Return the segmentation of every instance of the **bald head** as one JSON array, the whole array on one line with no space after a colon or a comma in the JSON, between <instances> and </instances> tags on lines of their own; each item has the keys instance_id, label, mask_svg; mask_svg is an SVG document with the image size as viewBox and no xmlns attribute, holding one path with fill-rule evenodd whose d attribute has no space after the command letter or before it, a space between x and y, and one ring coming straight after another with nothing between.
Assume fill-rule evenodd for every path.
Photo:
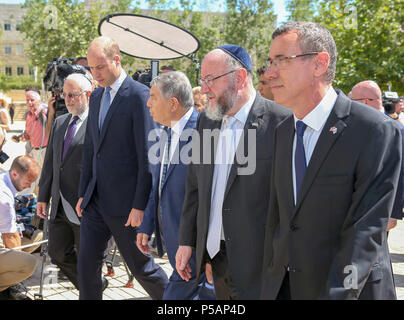
<instances>
[{"instance_id":1,"label":"bald head","mask_svg":"<svg viewBox=\"0 0 404 320\"><path fill-rule=\"evenodd\" d=\"M366 80L358 83L354 86L348 96L353 100L366 104L380 111L383 111L382 98L382 93L380 88L376 82L370 80Z\"/></svg>"}]
</instances>

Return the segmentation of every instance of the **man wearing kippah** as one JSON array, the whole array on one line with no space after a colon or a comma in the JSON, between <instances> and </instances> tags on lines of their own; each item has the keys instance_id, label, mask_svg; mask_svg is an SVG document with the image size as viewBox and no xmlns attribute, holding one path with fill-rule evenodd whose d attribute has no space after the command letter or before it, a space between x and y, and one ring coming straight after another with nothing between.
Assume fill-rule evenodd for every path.
<instances>
[{"instance_id":1,"label":"man wearing kippah","mask_svg":"<svg viewBox=\"0 0 404 320\"><path fill-rule=\"evenodd\" d=\"M217 299L259 299L261 284L262 256L265 224L268 206L269 183L271 174L272 144L274 127L290 114L288 110L260 96L253 87L251 71L252 67L250 57L243 47L235 45L224 45L206 54L202 62L201 69L201 93L208 96L209 106L200 114L197 125L200 141L200 150L193 149L193 156L199 150L200 163L192 162L189 166L187 176L186 191L179 232L179 247L176 257L176 268L183 279L188 281L192 277L189 260L194 250L196 251L196 273L197 279L204 270L207 262L212 265L214 285Z\"/></svg>"}]
</instances>

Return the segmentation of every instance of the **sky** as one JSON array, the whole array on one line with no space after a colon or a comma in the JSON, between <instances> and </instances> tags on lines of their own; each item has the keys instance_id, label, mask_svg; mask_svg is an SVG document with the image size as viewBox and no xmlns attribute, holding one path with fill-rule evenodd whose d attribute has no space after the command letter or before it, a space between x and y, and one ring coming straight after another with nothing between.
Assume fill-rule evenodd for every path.
<instances>
[{"instance_id":1,"label":"sky","mask_svg":"<svg viewBox=\"0 0 404 320\"><path fill-rule=\"evenodd\" d=\"M286 21L287 17L287 13L285 7L284 0L272 0L272 1L274 5L274 11L275 13L278 17L278 24ZM24 2L25 1L19 0L0 0L0 4L23 4ZM145 8L147 8L147 2L146 0L142 0L142 3L145 3Z\"/></svg>"}]
</instances>

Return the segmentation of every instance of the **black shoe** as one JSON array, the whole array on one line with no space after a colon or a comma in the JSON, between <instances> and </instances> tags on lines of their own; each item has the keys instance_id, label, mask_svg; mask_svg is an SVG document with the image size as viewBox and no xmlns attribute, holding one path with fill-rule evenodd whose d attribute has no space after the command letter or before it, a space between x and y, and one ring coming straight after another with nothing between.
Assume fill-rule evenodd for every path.
<instances>
[{"instance_id":1,"label":"black shoe","mask_svg":"<svg viewBox=\"0 0 404 320\"><path fill-rule=\"evenodd\" d=\"M28 291L26 287L20 283L10 287L9 290L9 294L10 300L33 300L30 298L26 295Z\"/></svg>"},{"instance_id":2,"label":"black shoe","mask_svg":"<svg viewBox=\"0 0 404 320\"><path fill-rule=\"evenodd\" d=\"M109 283L107 279L103 276L102 279L102 291L103 291L108 287Z\"/></svg>"}]
</instances>

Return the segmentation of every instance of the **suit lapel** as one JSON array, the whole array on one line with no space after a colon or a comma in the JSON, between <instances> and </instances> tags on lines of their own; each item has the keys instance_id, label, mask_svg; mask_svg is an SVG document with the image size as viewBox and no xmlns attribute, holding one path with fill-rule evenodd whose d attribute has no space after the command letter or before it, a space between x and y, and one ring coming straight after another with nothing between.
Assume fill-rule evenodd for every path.
<instances>
[{"instance_id":1,"label":"suit lapel","mask_svg":"<svg viewBox=\"0 0 404 320\"><path fill-rule=\"evenodd\" d=\"M294 117L291 115L279 129L277 134L278 138L278 144L276 152L280 151L279 152L280 156L275 158L282 160L279 166L280 170L284 176L282 179L288 183L283 183L278 186L280 195L286 195L286 203L290 204L289 212L293 212L294 208L294 194L293 183L292 158L293 142L295 134L294 125Z\"/></svg>"},{"instance_id":2,"label":"suit lapel","mask_svg":"<svg viewBox=\"0 0 404 320\"><path fill-rule=\"evenodd\" d=\"M182 163L181 158L181 153L180 153L183 147L191 141L191 136L187 136L187 132L185 132L186 129L195 127L195 124L198 113L195 109L191 116L188 120L184 127L177 145L172 158L173 163L170 163L169 167L168 168L164 182L163 189L169 177L178 164Z\"/></svg>"},{"instance_id":3,"label":"suit lapel","mask_svg":"<svg viewBox=\"0 0 404 320\"><path fill-rule=\"evenodd\" d=\"M322 164L326 158L331 148L341 135L344 130L347 126L345 119L350 113L350 100L341 94L339 94L336 102L326 122L320 135L312 155L305 174L298 197L294 214L295 215L299 209L313 182Z\"/></svg>"},{"instance_id":4,"label":"suit lapel","mask_svg":"<svg viewBox=\"0 0 404 320\"><path fill-rule=\"evenodd\" d=\"M129 84L129 77L127 76L117 92L107 113L103 124L100 136L100 145L105 135L110 121L113 115L118 108L120 102L125 94L125 92L128 88ZM96 118L97 122L97 129L98 127L98 121L99 117ZM99 115L99 110L98 113Z\"/></svg>"},{"instance_id":5,"label":"suit lapel","mask_svg":"<svg viewBox=\"0 0 404 320\"><path fill-rule=\"evenodd\" d=\"M105 89L98 88L90 98L90 108L89 113L92 113L92 110L94 110L94 116L92 119L92 125L93 135L91 135L97 140L93 141L94 145L98 145L100 137L99 126L99 120L98 122L101 105L101 102L104 90Z\"/></svg>"},{"instance_id":6,"label":"suit lapel","mask_svg":"<svg viewBox=\"0 0 404 320\"><path fill-rule=\"evenodd\" d=\"M241 135L233 161L230 171L225 190L224 199L225 199L237 175L238 168L245 166L242 164L238 164L236 155L241 153L243 151L244 153L249 152L248 147L248 129L255 129L258 137L261 126L260 126L263 122L264 109L259 102L260 96L257 94L248 116L247 120L244 126L242 135ZM252 151L256 152L256 149L252 150Z\"/></svg>"}]
</instances>

